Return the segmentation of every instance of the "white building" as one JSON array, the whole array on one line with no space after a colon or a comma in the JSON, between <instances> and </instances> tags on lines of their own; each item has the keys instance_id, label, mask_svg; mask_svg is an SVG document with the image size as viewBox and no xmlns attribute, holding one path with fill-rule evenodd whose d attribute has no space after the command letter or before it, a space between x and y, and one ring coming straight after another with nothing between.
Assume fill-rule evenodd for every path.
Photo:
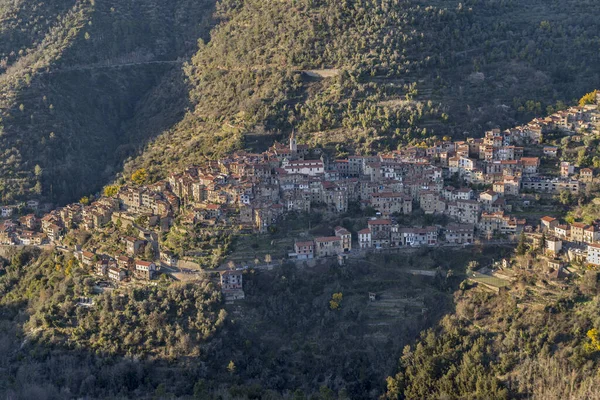
<instances>
[{"instance_id":1,"label":"white building","mask_svg":"<svg viewBox=\"0 0 600 400\"><path fill-rule=\"evenodd\" d=\"M11 217L13 213L14 207L10 206L3 206L1 208L0 207L1 217L6 218L7 218Z\"/></svg>"},{"instance_id":2,"label":"white building","mask_svg":"<svg viewBox=\"0 0 600 400\"><path fill-rule=\"evenodd\" d=\"M287 173L292 174L296 173L297 174L313 176L320 175L324 174L324 165L322 160L296 160L294 161L285 161L282 163L282 167Z\"/></svg>"},{"instance_id":3,"label":"white building","mask_svg":"<svg viewBox=\"0 0 600 400\"><path fill-rule=\"evenodd\" d=\"M358 231L359 248L363 249L372 247L372 241L371 230L368 228Z\"/></svg>"},{"instance_id":4,"label":"white building","mask_svg":"<svg viewBox=\"0 0 600 400\"><path fill-rule=\"evenodd\" d=\"M557 238L552 238L552 237L546 239L546 246L548 250L549 251L555 254L559 253L561 251L562 247L562 240L561 240Z\"/></svg>"},{"instance_id":5,"label":"white building","mask_svg":"<svg viewBox=\"0 0 600 400\"><path fill-rule=\"evenodd\" d=\"M589 246L588 244L587 255L587 261L589 264L596 265L600 265L600 244L590 244Z\"/></svg>"}]
</instances>

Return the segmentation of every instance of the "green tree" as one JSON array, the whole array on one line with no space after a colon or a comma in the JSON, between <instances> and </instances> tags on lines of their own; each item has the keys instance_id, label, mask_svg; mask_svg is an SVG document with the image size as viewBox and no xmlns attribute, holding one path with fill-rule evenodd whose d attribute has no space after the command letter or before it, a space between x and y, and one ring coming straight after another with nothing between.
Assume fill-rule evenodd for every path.
<instances>
[{"instance_id":1,"label":"green tree","mask_svg":"<svg viewBox=\"0 0 600 400\"><path fill-rule=\"evenodd\" d=\"M587 344L588 350L594 351L592 352L600 351L600 332L595 328L593 328L588 331L586 336L590 339L590 343L588 345Z\"/></svg>"},{"instance_id":2,"label":"green tree","mask_svg":"<svg viewBox=\"0 0 600 400\"><path fill-rule=\"evenodd\" d=\"M40 195L42 192L42 187L41 182L38 181L34 186L33 191L36 195Z\"/></svg>"},{"instance_id":3,"label":"green tree","mask_svg":"<svg viewBox=\"0 0 600 400\"><path fill-rule=\"evenodd\" d=\"M516 250L517 255L525 255L527 250L526 239L525 234L522 230Z\"/></svg>"},{"instance_id":4,"label":"green tree","mask_svg":"<svg viewBox=\"0 0 600 400\"><path fill-rule=\"evenodd\" d=\"M474 271L478 269L479 265L479 262L475 260L473 260L469 262L467 266L467 273L470 274Z\"/></svg>"},{"instance_id":5,"label":"green tree","mask_svg":"<svg viewBox=\"0 0 600 400\"><path fill-rule=\"evenodd\" d=\"M567 205L571 204L572 200L572 195L570 191L564 190L559 193L558 198L559 203L563 205Z\"/></svg>"},{"instance_id":6,"label":"green tree","mask_svg":"<svg viewBox=\"0 0 600 400\"><path fill-rule=\"evenodd\" d=\"M193 395L195 399L203 399L207 398L208 393L207 393L205 381L201 379L195 383L193 390Z\"/></svg>"},{"instance_id":7,"label":"green tree","mask_svg":"<svg viewBox=\"0 0 600 400\"><path fill-rule=\"evenodd\" d=\"M227 368L228 372L233 375L236 371L236 366L233 360L232 360L228 363Z\"/></svg>"},{"instance_id":8,"label":"green tree","mask_svg":"<svg viewBox=\"0 0 600 400\"><path fill-rule=\"evenodd\" d=\"M392 376L387 377L386 382L387 390L385 396L386 400L398 400L402 391L402 387L401 380L402 373L398 373L397 377L390 377Z\"/></svg>"},{"instance_id":9,"label":"green tree","mask_svg":"<svg viewBox=\"0 0 600 400\"><path fill-rule=\"evenodd\" d=\"M340 308L341 302L343 298L343 294L340 292L332 294L332 297L329 303L330 309L332 310L336 310Z\"/></svg>"},{"instance_id":10,"label":"green tree","mask_svg":"<svg viewBox=\"0 0 600 400\"><path fill-rule=\"evenodd\" d=\"M594 90L595 91L585 94L579 101L579 105L582 106L589 104L595 104L596 102L597 95L598 91Z\"/></svg>"},{"instance_id":11,"label":"green tree","mask_svg":"<svg viewBox=\"0 0 600 400\"><path fill-rule=\"evenodd\" d=\"M87 196L83 196L85 197L82 197L79 201L80 204L85 205L89 205L90 203L90 198Z\"/></svg>"},{"instance_id":12,"label":"green tree","mask_svg":"<svg viewBox=\"0 0 600 400\"><path fill-rule=\"evenodd\" d=\"M543 232L541 237L539 245L539 248L541 252L544 252L546 247L546 241L547 243L545 232Z\"/></svg>"},{"instance_id":13,"label":"green tree","mask_svg":"<svg viewBox=\"0 0 600 400\"><path fill-rule=\"evenodd\" d=\"M306 400L306 396L304 392L300 389L296 389L298 390L295 390L292 396L292 400Z\"/></svg>"},{"instance_id":14,"label":"green tree","mask_svg":"<svg viewBox=\"0 0 600 400\"><path fill-rule=\"evenodd\" d=\"M325 400L333 400L334 398L334 394L333 390L328 387L324 385L320 387L319 390L320 399Z\"/></svg>"},{"instance_id":15,"label":"green tree","mask_svg":"<svg viewBox=\"0 0 600 400\"><path fill-rule=\"evenodd\" d=\"M584 148L578 151L577 164L581 167L585 167L589 166L592 162L592 160L586 154L586 149Z\"/></svg>"},{"instance_id":16,"label":"green tree","mask_svg":"<svg viewBox=\"0 0 600 400\"><path fill-rule=\"evenodd\" d=\"M116 196L119 190L119 186L117 185L109 185L104 188L104 196L109 197L111 197Z\"/></svg>"},{"instance_id":17,"label":"green tree","mask_svg":"<svg viewBox=\"0 0 600 400\"><path fill-rule=\"evenodd\" d=\"M161 383L156 387L154 397L157 399L164 399L166 396L167 395L166 390L166 385L163 383Z\"/></svg>"},{"instance_id":18,"label":"green tree","mask_svg":"<svg viewBox=\"0 0 600 400\"><path fill-rule=\"evenodd\" d=\"M145 168L140 168L132 173L131 177L131 181L137 185L141 185L145 184L148 180L148 173Z\"/></svg>"},{"instance_id":19,"label":"green tree","mask_svg":"<svg viewBox=\"0 0 600 400\"><path fill-rule=\"evenodd\" d=\"M155 256L154 248L151 243L147 243L144 250L144 255L147 260L150 261L154 260Z\"/></svg>"}]
</instances>

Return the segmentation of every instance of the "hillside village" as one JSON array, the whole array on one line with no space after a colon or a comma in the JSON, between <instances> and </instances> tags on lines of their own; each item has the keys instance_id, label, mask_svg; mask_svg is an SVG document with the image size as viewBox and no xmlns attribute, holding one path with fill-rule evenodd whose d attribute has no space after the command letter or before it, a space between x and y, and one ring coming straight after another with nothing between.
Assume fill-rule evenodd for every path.
<instances>
[{"instance_id":1,"label":"hillside village","mask_svg":"<svg viewBox=\"0 0 600 400\"><path fill-rule=\"evenodd\" d=\"M276 143L264 153L256 154L240 151L223 158L172 173L167 179L150 184L129 182L88 204L75 203L45 213L36 200L1 208L0 245L68 245L66 238L73 234L102 232L118 243L111 254L103 253L82 243L73 247L78 259L97 274L118 282L132 278L151 281L162 268L175 267L182 256L165 245L161 237L175 226L192 231L196 227L215 232L250 232L266 234L275 230L289 214L309 214L316 209L329 215L341 215L358 208L364 219L363 228L352 232L341 226L332 226L329 236L296 238L288 257L299 260L337 256L346 253L419 246L468 245L480 240L508 239L514 241L521 232L544 237L543 241L558 255L562 240L590 244L579 254L591 264L600 265L600 229L598 225L562 224L553 217L541 218L543 234L538 232L535 214L527 214L540 200L576 196L594 184L596 170L567 160L561 144L565 137L574 142L600 134L600 110L596 104L588 104L557 112L543 119L535 119L526 125L505 130L495 129L486 132L483 138L469 138L463 141L438 140L427 146L417 146L373 155L352 155L342 159L330 159L324 150L298 143L293 132L286 144ZM428 225L405 225L414 213L445 217L449 223ZM221 280L224 289L241 290L241 273L223 272Z\"/></svg>"}]
</instances>

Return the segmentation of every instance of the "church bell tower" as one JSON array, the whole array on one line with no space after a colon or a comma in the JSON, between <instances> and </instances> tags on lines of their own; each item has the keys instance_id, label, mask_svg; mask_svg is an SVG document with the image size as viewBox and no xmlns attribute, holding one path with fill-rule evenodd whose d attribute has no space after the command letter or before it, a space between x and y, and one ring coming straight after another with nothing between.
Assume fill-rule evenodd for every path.
<instances>
[{"instance_id":1,"label":"church bell tower","mask_svg":"<svg viewBox=\"0 0 600 400\"><path fill-rule=\"evenodd\" d=\"M295 136L294 131L292 131L289 141L289 148L293 155L297 153L297 142Z\"/></svg>"}]
</instances>

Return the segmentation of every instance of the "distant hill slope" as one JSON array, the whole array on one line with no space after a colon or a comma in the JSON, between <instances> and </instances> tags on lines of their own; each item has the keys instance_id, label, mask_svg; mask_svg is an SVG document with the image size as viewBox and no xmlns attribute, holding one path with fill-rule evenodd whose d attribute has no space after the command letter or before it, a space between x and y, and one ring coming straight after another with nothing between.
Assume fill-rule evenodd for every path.
<instances>
[{"instance_id":1,"label":"distant hill slope","mask_svg":"<svg viewBox=\"0 0 600 400\"><path fill-rule=\"evenodd\" d=\"M558 101L567 102L600 85L599 3L591 0L379 0L297 0L293 1L225 0L219 2L183 0L63 1L0 1L0 46L2 133L0 137L0 202L37 195L63 203L96 190L118 173L126 160L125 173L144 165L157 178L165 175L169 170L238 148L260 149L295 129L303 140L344 152L393 148L403 143L420 142L433 136L476 134L490 127L505 127L542 113ZM154 62L188 60L183 69L176 64Z\"/></svg>"},{"instance_id":2,"label":"distant hill slope","mask_svg":"<svg viewBox=\"0 0 600 400\"><path fill-rule=\"evenodd\" d=\"M16 197L41 196L59 202L69 201L96 190L114 177L115 169L137 144L139 137L132 138L124 128L126 122L136 118L137 105L154 87L171 85L173 75L179 76L175 83L182 89L171 103L179 104L179 108L165 107L159 123L148 128L147 135L156 134L180 119L184 103L177 99L187 97L181 77L181 58L189 57L197 48L196 40L209 32L214 5L212 1L175 0L121 1L98 1L50 0L45 2L21 1L0 1L0 106L1 110L0 153L0 201L9 202ZM165 87L162 93L169 94L173 90Z\"/></svg>"}]
</instances>

